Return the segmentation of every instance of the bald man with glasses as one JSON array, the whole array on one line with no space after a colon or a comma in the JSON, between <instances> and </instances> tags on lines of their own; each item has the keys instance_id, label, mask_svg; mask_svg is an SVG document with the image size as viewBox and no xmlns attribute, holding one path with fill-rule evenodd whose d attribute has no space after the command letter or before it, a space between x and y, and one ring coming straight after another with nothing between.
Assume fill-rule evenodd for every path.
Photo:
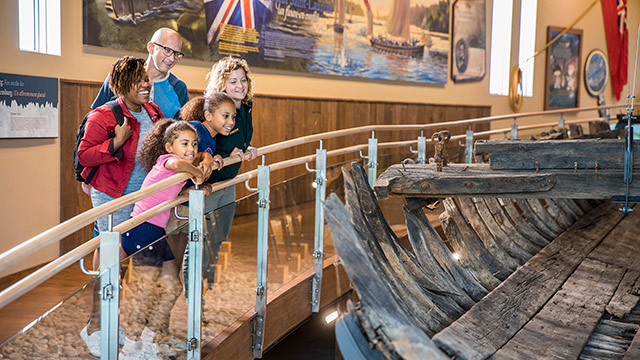
<instances>
[{"instance_id":1,"label":"bald man with glasses","mask_svg":"<svg viewBox=\"0 0 640 360\"><path fill-rule=\"evenodd\" d=\"M179 118L179 109L189 100L187 86L183 81L173 74L170 71L184 55L181 51L182 45L182 41L179 34L171 28L160 28L153 35L151 39L147 44L148 57L146 61L146 67L149 78L152 85L150 100L159 106L162 112L166 118ZM109 87L109 78L107 77L91 107L95 109L100 106L113 99L115 96Z\"/></svg>"}]
</instances>

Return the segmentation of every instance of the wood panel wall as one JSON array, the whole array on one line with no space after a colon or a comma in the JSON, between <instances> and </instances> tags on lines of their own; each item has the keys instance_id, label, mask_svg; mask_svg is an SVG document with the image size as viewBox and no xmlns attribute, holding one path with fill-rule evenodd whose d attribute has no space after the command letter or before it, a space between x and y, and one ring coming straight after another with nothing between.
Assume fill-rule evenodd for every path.
<instances>
[{"instance_id":1,"label":"wood panel wall","mask_svg":"<svg viewBox=\"0 0 640 360\"><path fill-rule=\"evenodd\" d=\"M254 133L252 145L258 147L306 135L353 127L375 124L408 124L431 123L481 117L490 115L490 106L448 105L310 98L255 95L253 115ZM101 84L97 82L86 82L74 80L60 80L61 199L61 222L91 208L90 198L83 193L73 170L73 151L77 129L84 116L88 112ZM318 144L314 143L266 155L266 163L270 164L292 158L314 154ZM365 143L371 134L364 134L332 139L323 142L323 147L330 150ZM84 230L66 238L61 244L61 254L71 250L91 238L93 226L87 226ZM399 141L418 138L419 131L392 132L376 133L379 142ZM303 165L271 174L271 183L275 184L307 172ZM237 208L237 214L255 212L255 204L248 203ZM313 199L312 187L301 186L299 197ZM347 155L328 159L328 164L336 164L354 158ZM261 160L243 164L241 172L255 169ZM464 133L466 126L447 127L454 134ZM237 197L249 194L243 186L237 186ZM472 126L473 131L488 130L489 124ZM202 95L202 90L191 90L190 96ZM408 154L408 149L401 149L402 153ZM424 133L428 138L432 133Z\"/></svg>"}]
</instances>

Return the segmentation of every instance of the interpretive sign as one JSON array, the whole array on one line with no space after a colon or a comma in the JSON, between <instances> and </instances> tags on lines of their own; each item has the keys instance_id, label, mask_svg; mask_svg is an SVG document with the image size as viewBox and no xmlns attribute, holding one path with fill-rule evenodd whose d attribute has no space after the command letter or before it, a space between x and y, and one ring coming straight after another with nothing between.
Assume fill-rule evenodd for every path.
<instances>
[{"instance_id":1,"label":"interpretive sign","mask_svg":"<svg viewBox=\"0 0 640 360\"><path fill-rule=\"evenodd\" d=\"M21 75L0 73L0 138L46 138L58 136L58 79L54 78L40 77Z\"/></svg>"},{"instance_id":2,"label":"interpretive sign","mask_svg":"<svg viewBox=\"0 0 640 360\"><path fill-rule=\"evenodd\" d=\"M136 2L119 0L89 0L83 2L84 32L84 44L140 52L145 52L147 42L155 30L161 27L169 27L178 31L183 38L183 52L190 58L213 62L225 56L243 57L253 66L294 71L352 77L446 84L448 75L450 0L231 0L171 1L152 0Z\"/></svg>"}]
</instances>

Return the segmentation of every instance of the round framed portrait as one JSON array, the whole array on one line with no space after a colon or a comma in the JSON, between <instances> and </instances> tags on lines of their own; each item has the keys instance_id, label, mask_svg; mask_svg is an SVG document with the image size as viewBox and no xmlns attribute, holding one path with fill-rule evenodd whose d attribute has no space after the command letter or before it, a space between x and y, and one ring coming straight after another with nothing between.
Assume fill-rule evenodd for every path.
<instances>
[{"instance_id":1,"label":"round framed portrait","mask_svg":"<svg viewBox=\"0 0 640 360\"><path fill-rule=\"evenodd\" d=\"M586 60L584 70L585 87L588 93L592 96L596 97L604 92L609 74L609 67L607 58L603 51L598 49L594 49L589 54Z\"/></svg>"}]
</instances>

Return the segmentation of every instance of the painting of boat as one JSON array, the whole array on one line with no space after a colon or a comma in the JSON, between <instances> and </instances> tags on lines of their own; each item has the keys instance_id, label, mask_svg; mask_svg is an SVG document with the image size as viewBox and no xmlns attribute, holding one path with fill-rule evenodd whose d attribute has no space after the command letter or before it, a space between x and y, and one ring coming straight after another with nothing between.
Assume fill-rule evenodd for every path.
<instances>
[{"instance_id":1,"label":"painting of boat","mask_svg":"<svg viewBox=\"0 0 640 360\"><path fill-rule=\"evenodd\" d=\"M370 38L371 46L375 49L392 53L397 54L415 57L422 57L424 52L424 44L416 41L412 43L406 42L397 42L380 36L375 38Z\"/></svg>"},{"instance_id":2,"label":"painting of boat","mask_svg":"<svg viewBox=\"0 0 640 360\"><path fill-rule=\"evenodd\" d=\"M411 39L410 34L410 0L393 0L390 14L386 29L387 34L369 38L371 46L375 49L395 54L414 57L422 57L424 53L424 43L418 40Z\"/></svg>"}]
</instances>

